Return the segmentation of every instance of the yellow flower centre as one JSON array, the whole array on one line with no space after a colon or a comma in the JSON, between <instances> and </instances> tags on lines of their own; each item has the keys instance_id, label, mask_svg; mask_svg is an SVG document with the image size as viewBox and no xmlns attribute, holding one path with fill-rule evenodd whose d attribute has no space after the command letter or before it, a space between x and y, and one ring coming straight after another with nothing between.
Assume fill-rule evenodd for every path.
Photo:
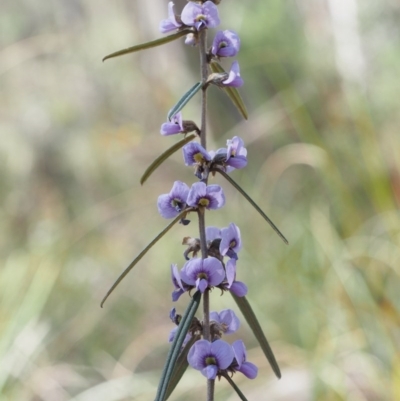
<instances>
[{"instance_id":1,"label":"yellow flower centre","mask_svg":"<svg viewBox=\"0 0 400 401\"><path fill-rule=\"evenodd\" d=\"M196 153L193 157L196 162L200 164L204 161L203 155L200 153Z\"/></svg>"},{"instance_id":2,"label":"yellow flower centre","mask_svg":"<svg viewBox=\"0 0 400 401\"><path fill-rule=\"evenodd\" d=\"M209 204L210 203L208 199L206 198L201 198L198 203L199 206L207 207Z\"/></svg>"},{"instance_id":3,"label":"yellow flower centre","mask_svg":"<svg viewBox=\"0 0 400 401\"><path fill-rule=\"evenodd\" d=\"M196 17L195 21L198 22L204 20L206 20L206 16L201 14L200 14Z\"/></svg>"},{"instance_id":4,"label":"yellow flower centre","mask_svg":"<svg viewBox=\"0 0 400 401\"><path fill-rule=\"evenodd\" d=\"M234 240L230 242L229 246L230 248L234 248L236 245L236 241Z\"/></svg>"}]
</instances>

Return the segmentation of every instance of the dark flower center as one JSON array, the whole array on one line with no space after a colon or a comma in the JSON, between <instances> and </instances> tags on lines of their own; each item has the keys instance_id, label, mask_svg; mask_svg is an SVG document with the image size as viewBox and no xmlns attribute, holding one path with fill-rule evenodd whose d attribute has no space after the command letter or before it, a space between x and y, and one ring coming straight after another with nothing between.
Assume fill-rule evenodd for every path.
<instances>
[{"instance_id":1,"label":"dark flower center","mask_svg":"<svg viewBox=\"0 0 400 401\"><path fill-rule=\"evenodd\" d=\"M207 279L208 277L206 273L202 272L203 273L200 273L196 276L200 279Z\"/></svg>"},{"instance_id":2,"label":"dark flower center","mask_svg":"<svg viewBox=\"0 0 400 401\"><path fill-rule=\"evenodd\" d=\"M171 201L172 208L173 207L177 212L181 212L183 208L184 204L180 199L176 198Z\"/></svg>"},{"instance_id":3,"label":"dark flower center","mask_svg":"<svg viewBox=\"0 0 400 401\"><path fill-rule=\"evenodd\" d=\"M215 357L209 356L205 358L205 362L207 366L212 365L216 365L216 361Z\"/></svg>"}]
</instances>

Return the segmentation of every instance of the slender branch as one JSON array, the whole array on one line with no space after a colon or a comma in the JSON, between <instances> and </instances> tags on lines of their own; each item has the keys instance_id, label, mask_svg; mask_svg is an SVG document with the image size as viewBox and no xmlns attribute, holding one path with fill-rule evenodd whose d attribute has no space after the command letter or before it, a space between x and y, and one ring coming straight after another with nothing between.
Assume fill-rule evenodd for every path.
<instances>
[{"instance_id":1,"label":"slender branch","mask_svg":"<svg viewBox=\"0 0 400 401\"><path fill-rule=\"evenodd\" d=\"M199 32L199 42L200 60L201 76L201 80L203 84L206 82L208 75L208 67L206 49L207 33L207 29L204 29ZM201 144L205 150L207 142L206 138L206 117L207 117L206 113L207 109L207 90L208 86L204 85L202 89L201 115Z\"/></svg>"},{"instance_id":2,"label":"slender branch","mask_svg":"<svg viewBox=\"0 0 400 401\"><path fill-rule=\"evenodd\" d=\"M199 32L199 47L200 57L201 79L203 85L206 81L208 76L207 49L206 50L207 43L207 29L204 29ZM206 138L207 130L207 85L204 85L202 89L201 114L201 133L200 137L203 148L206 149L207 142ZM211 342L210 333L210 328L209 315L210 311L209 298L209 291L208 289L204 292L203 299L203 338ZM205 232L205 213L199 210L199 226L202 256L204 260L207 256L207 248ZM207 380L207 401L214 401L214 392L215 380ZM208 177L206 177L204 181L207 186Z\"/></svg>"}]
</instances>

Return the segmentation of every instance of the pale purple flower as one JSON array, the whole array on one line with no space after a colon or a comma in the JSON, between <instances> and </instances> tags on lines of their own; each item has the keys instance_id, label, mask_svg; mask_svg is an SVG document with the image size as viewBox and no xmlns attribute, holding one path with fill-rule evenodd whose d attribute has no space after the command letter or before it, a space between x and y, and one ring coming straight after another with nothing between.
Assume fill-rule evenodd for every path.
<instances>
[{"instance_id":1,"label":"pale purple flower","mask_svg":"<svg viewBox=\"0 0 400 401\"><path fill-rule=\"evenodd\" d=\"M218 209L225 205L225 196L222 189L219 185L207 185L202 182L196 182L191 186L187 199L187 205L195 207L204 207L207 209Z\"/></svg>"},{"instance_id":2,"label":"pale purple flower","mask_svg":"<svg viewBox=\"0 0 400 401\"><path fill-rule=\"evenodd\" d=\"M234 223L230 223L229 227L221 229L221 235L220 252L222 256L227 256L231 258L238 259L237 252L239 252L242 246L240 231L238 227Z\"/></svg>"},{"instance_id":3,"label":"pale purple flower","mask_svg":"<svg viewBox=\"0 0 400 401\"><path fill-rule=\"evenodd\" d=\"M225 266L226 274L226 279L228 283L228 288L230 288L235 280L236 276L236 260L232 258L230 259L229 259Z\"/></svg>"},{"instance_id":4,"label":"pale purple flower","mask_svg":"<svg viewBox=\"0 0 400 401\"><path fill-rule=\"evenodd\" d=\"M224 81L222 81L223 86L239 87L243 85L243 81L240 75L240 70L239 65L237 61L233 61L229 74L228 78Z\"/></svg>"},{"instance_id":5,"label":"pale purple flower","mask_svg":"<svg viewBox=\"0 0 400 401\"><path fill-rule=\"evenodd\" d=\"M178 113L172 117L171 121L162 124L160 131L161 135L166 136L181 133L185 131L183 124L183 122L181 112Z\"/></svg>"},{"instance_id":6,"label":"pale purple flower","mask_svg":"<svg viewBox=\"0 0 400 401\"><path fill-rule=\"evenodd\" d=\"M204 28L212 28L218 26L220 22L217 6L211 1L207 1L202 4L195 3L190 1L184 8L182 11L181 18L182 22L186 25L195 27L197 31L198 31Z\"/></svg>"},{"instance_id":7,"label":"pale purple flower","mask_svg":"<svg viewBox=\"0 0 400 401\"><path fill-rule=\"evenodd\" d=\"M193 258L187 262L185 264L181 271L180 275L182 282L186 283L187 285L194 286L203 293L207 288L218 285L225 279L225 272L222 264L216 257L208 257L205 259L197 258Z\"/></svg>"},{"instance_id":8,"label":"pale purple flower","mask_svg":"<svg viewBox=\"0 0 400 401\"><path fill-rule=\"evenodd\" d=\"M234 57L238 53L240 46L240 40L238 35L234 31L226 30L224 31L218 31L215 36L212 45L211 52L214 56L223 57Z\"/></svg>"},{"instance_id":9,"label":"pale purple flower","mask_svg":"<svg viewBox=\"0 0 400 401\"><path fill-rule=\"evenodd\" d=\"M176 264L171 264L171 279L173 284L175 288L173 292L172 293L172 301L174 302L178 300L182 294L190 289L191 288L187 286L183 283L182 283L178 268Z\"/></svg>"},{"instance_id":10,"label":"pale purple flower","mask_svg":"<svg viewBox=\"0 0 400 401\"><path fill-rule=\"evenodd\" d=\"M240 322L238 318L235 314L233 310L229 309L225 309L218 313L214 311L210 312L210 319L218 324L222 332L226 334L231 334L238 330L239 326L240 326Z\"/></svg>"},{"instance_id":11,"label":"pale purple flower","mask_svg":"<svg viewBox=\"0 0 400 401\"><path fill-rule=\"evenodd\" d=\"M232 348L234 353L237 364L238 365L235 370L240 372L250 379L254 379L257 376L258 370L257 366L250 362L246 362L247 354L246 349L244 344L242 340L237 340L232 344Z\"/></svg>"},{"instance_id":12,"label":"pale purple flower","mask_svg":"<svg viewBox=\"0 0 400 401\"><path fill-rule=\"evenodd\" d=\"M168 342L173 342L174 339L176 335L177 330L178 332L179 327L177 326L170 331L168 339ZM193 336L189 333L187 333L184 340L182 344L182 346L185 346L187 343L192 337Z\"/></svg>"},{"instance_id":13,"label":"pale purple flower","mask_svg":"<svg viewBox=\"0 0 400 401\"><path fill-rule=\"evenodd\" d=\"M167 218L173 218L177 216L186 206L187 199L189 192L189 187L184 183L180 181L175 181L171 190L168 194L159 195L157 204L158 210L162 217Z\"/></svg>"},{"instance_id":14,"label":"pale purple flower","mask_svg":"<svg viewBox=\"0 0 400 401\"><path fill-rule=\"evenodd\" d=\"M177 29L182 26L182 23L178 21L175 13L174 12L174 4L172 1L168 3L168 19L165 19L160 22L159 29L161 33L166 33Z\"/></svg>"},{"instance_id":15,"label":"pale purple flower","mask_svg":"<svg viewBox=\"0 0 400 401\"><path fill-rule=\"evenodd\" d=\"M234 281L229 287L227 287L233 294L239 297L242 297L246 295L248 291L248 289L246 285L242 282L238 281Z\"/></svg>"},{"instance_id":16,"label":"pale purple flower","mask_svg":"<svg viewBox=\"0 0 400 401\"><path fill-rule=\"evenodd\" d=\"M191 142L182 147L184 160L187 166L197 165L201 165L206 162L211 161L211 157L208 153L199 143L195 142Z\"/></svg>"},{"instance_id":17,"label":"pale purple flower","mask_svg":"<svg viewBox=\"0 0 400 401\"><path fill-rule=\"evenodd\" d=\"M233 360L234 356L233 349L229 344L222 340L217 340L212 343L206 340L199 340L192 346L188 354L187 360L190 365L197 370L200 370L203 375L208 379L215 379L219 370L223 370L229 367Z\"/></svg>"},{"instance_id":18,"label":"pale purple flower","mask_svg":"<svg viewBox=\"0 0 400 401\"><path fill-rule=\"evenodd\" d=\"M227 140L227 152L226 165L229 166L226 171L230 172L233 168L237 169L241 169L247 165L247 150L244 146L243 140L240 137L236 136L231 139L232 140Z\"/></svg>"}]
</instances>

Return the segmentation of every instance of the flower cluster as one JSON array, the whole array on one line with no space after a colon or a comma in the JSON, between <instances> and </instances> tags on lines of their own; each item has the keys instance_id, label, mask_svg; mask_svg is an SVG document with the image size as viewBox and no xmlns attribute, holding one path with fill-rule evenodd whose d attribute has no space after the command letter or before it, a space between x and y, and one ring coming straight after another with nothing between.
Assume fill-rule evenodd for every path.
<instances>
[{"instance_id":1,"label":"flower cluster","mask_svg":"<svg viewBox=\"0 0 400 401\"><path fill-rule=\"evenodd\" d=\"M170 191L159 196L157 203L159 214L164 218L172 220L167 226L135 259L122 273L104 297L101 306L115 288L150 248L178 222L186 226L190 223L186 216L191 213L196 214L198 219L199 236L184 237L182 243L186 248L183 254L185 261L180 269L176 263L171 265L172 301L177 301L185 292L189 294L190 300L185 312L181 317L173 307L169 316L176 326L170 333L169 340L172 344L158 389L156 401L164 401L182 373L179 368L186 357L189 365L198 370L207 378L207 390L208 400L212 401L214 388L213 379L224 377L243 400L243 395L231 379L233 373L240 372L250 379L257 377L257 367L247 360L246 349L241 339L229 344L222 337L237 331L241 322L230 308L220 312L210 311L210 295L216 287L221 293L230 292L252 330L277 377L281 377L280 370L270 347L246 298L247 287L243 282L236 280L237 266L242 245L240 229L233 221L226 227L205 226L206 211L222 209L226 201L222 186L208 183L217 174L232 184L286 243L287 239L261 209L231 177L229 173L247 166L247 151L241 138L236 136L226 141L226 146L215 150L206 150L207 116L207 99L206 92L211 85L219 86L229 97L243 117L247 119L247 112L237 88L243 85L238 62L233 60L228 73L220 63L222 58L236 57L240 48L240 39L237 33L231 30L217 30L211 44L207 45L207 31L221 24L217 5L223 0L188 0L180 15L175 13L173 1L168 3L168 18L161 21L159 28L162 33L169 33L168 36L109 54L103 60L133 52L158 46L185 36L185 44L199 47L201 80L193 85L170 110L166 121L161 125L160 134L165 137L177 134L184 134L183 138L158 157L145 172L140 181L142 185L154 170L178 149L182 149L184 165L194 169L194 176L199 180L190 185L178 180L174 182ZM202 91L200 127L192 120L184 120L181 111L198 91ZM201 302L203 307L203 320L195 317Z\"/></svg>"},{"instance_id":2,"label":"flower cluster","mask_svg":"<svg viewBox=\"0 0 400 401\"><path fill-rule=\"evenodd\" d=\"M231 291L236 297L242 297L247 294L247 286L236 279L236 268L239 252L242 247L240 231L236 224L230 222L229 226L221 229L212 226L205 228L206 248L206 255L198 256L202 246L200 238L185 237L182 243L188 246L184 254L186 262L179 271L177 264L171 264L171 277L173 285L172 300L176 301L185 293L195 289L203 294L215 287L223 291ZM236 169L241 169L247 165L247 151L241 138L236 136L226 142L226 147L213 151L207 151L199 142L188 142L182 149L185 166L194 167L194 174L200 181L189 186L181 181L175 181L170 192L159 196L157 204L159 213L165 218L173 218L184 212L215 210L225 205L225 194L219 185L207 185L209 174L221 170L228 173ZM221 339L222 335L235 332L239 326L239 320L233 311L228 309L220 312L209 312L210 338L202 339L204 323L195 318L184 341L185 345L194 335L196 339L188 354L188 362L194 368L200 370L203 375L209 379L214 379L224 373L240 371L249 378L254 378L257 374L257 367L246 361L246 351L243 341L238 340L231 345ZM168 19L161 21L159 30L163 33L189 28L193 28L187 36L185 43L197 46L199 31L218 26L220 22L217 6L211 0L200 3L190 1L183 9L180 16L174 13L174 5L171 1L168 6ZM207 55L208 62L225 57L235 57L240 49L240 39L233 30L217 31ZM184 121L180 111L161 126L160 133L164 136L195 131L201 136L201 132L193 121ZM238 63L234 61L229 73L215 73L210 75L207 81L217 85L237 87L243 84ZM172 321L179 327L180 317L173 308L170 315ZM169 341L173 340L177 331L177 327L171 331Z\"/></svg>"}]
</instances>

